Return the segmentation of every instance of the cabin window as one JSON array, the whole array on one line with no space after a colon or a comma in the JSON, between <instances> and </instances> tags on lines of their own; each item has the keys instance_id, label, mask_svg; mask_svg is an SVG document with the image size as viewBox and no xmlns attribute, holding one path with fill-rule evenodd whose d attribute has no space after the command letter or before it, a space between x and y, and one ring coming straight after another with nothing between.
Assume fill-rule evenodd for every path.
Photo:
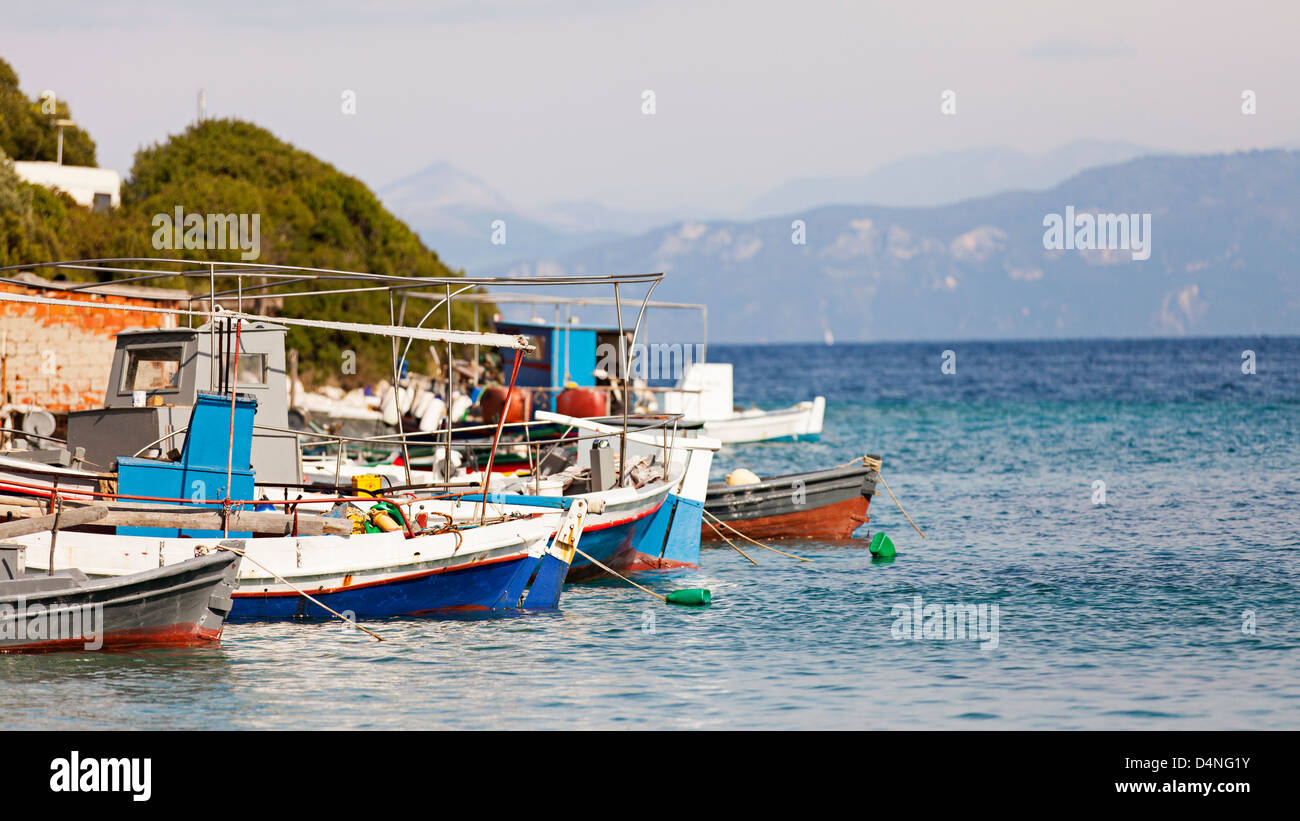
<instances>
[{"instance_id":1,"label":"cabin window","mask_svg":"<svg viewBox=\"0 0 1300 821\"><path fill-rule=\"evenodd\" d=\"M259 387L267 385L266 353L249 353L241 352L238 357L238 387ZM229 384L231 374L235 366L234 356L228 358L226 368L227 384Z\"/></svg>"},{"instance_id":2,"label":"cabin window","mask_svg":"<svg viewBox=\"0 0 1300 821\"><path fill-rule=\"evenodd\" d=\"M158 346L160 347L139 348L128 351L128 360L123 379L122 392L145 391L178 391L181 365L183 351L181 346Z\"/></svg>"}]
</instances>

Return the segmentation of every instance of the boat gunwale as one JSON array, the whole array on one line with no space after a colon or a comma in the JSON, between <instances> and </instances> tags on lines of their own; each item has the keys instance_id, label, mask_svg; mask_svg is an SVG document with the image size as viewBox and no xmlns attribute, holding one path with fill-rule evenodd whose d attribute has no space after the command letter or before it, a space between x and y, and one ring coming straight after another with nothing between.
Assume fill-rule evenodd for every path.
<instances>
[{"instance_id":1,"label":"boat gunwale","mask_svg":"<svg viewBox=\"0 0 1300 821\"><path fill-rule=\"evenodd\" d=\"M796 481L803 480L806 488L811 489L810 484L828 485L835 481L853 478L866 479L876 474L876 470L860 465L846 466L799 473L784 474L763 479L756 483L741 485L728 485L723 481L709 482L706 504L713 499L714 494L736 495L751 491L763 491L788 488Z\"/></svg>"},{"instance_id":2,"label":"boat gunwale","mask_svg":"<svg viewBox=\"0 0 1300 821\"><path fill-rule=\"evenodd\" d=\"M79 608L91 605L109 607L133 604L151 598L161 598L198 587L208 586L240 562L240 556L232 552L215 550L211 553L173 564L117 576L90 576L85 580L77 580L72 586L20 594L0 594L0 605L11 604L21 601L26 607L36 602L54 613L71 608ZM157 586L161 581L167 586Z\"/></svg>"}]
</instances>

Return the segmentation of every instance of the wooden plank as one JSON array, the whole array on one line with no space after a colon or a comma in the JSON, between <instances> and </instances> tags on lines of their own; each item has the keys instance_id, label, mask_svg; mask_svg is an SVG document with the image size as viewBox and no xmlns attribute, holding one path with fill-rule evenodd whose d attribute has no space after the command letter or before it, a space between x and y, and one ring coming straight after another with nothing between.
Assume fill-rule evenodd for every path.
<instances>
[{"instance_id":1,"label":"wooden plank","mask_svg":"<svg viewBox=\"0 0 1300 821\"><path fill-rule=\"evenodd\" d=\"M219 511L209 508L144 504L140 503L124 507L93 506L104 510L105 515L91 520L96 524L106 526L127 526L219 530L223 529ZM293 516L274 512L235 511L228 530L281 535L292 534ZM347 535L352 533L352 520L300 512L298 516L298 534L303 536L326 535ZM54 517L40 515L44 507L5 503L0 505L0 516L13 515L16 521L0 524L0 535L8 524L48 519L51 524L0 538L6 538L50 529ZM69 507L64 510L59 529L75 526L68 517L71 512L92 509L84 507Z\"/></svg>"},{"instance_id":2,"label":"wooden plank","mask_svg":"<svg viewBox=\"0 0 1300 821\"><path fill-rule=\"evenodd\" d=\"M223 530L222 516L219 511L195 508L188 511L172 511L112 510L102 523L117 526L177 528L188 529ZM233 511L227 529L233 531L250 531L256 533L288 535L292 533L293 516L273 512ZM331 535L345 535L352 533L352 520L326 517L313 514L298 514L298 536Z\"/></svg>"},{"instance_id":3,"label":"wooden plank","mask_svg":"<svg viewBox=\"0 0 1300 821\"><path fill-rule=\"evenodd\" d=\"M57 517L59 529L96 522L105 518L109 512L105 506L90 506L64 509L61 513L27 517L0 524L0 540L19 537L53 529Z\"/></svg>"}]
</instances>

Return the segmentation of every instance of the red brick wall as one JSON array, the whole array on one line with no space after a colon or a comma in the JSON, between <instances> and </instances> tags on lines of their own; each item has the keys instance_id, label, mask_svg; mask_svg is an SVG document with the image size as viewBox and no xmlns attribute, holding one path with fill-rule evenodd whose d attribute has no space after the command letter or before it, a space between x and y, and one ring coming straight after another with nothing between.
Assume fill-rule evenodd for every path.
<instances>
[{"instance_id":1,"label":"red brick wall","mask_svg":"<svg viewBox=\"0 0 1300 821\"><path fill-rule=\"evenodd\" d=\"M56 413L102 406L117 332L129 328L176 328L177 317L167 314L0 302L0 328L4 402L37 405ZM69 299L81 302L181 309L185 305L178 300L82 293L77 294L0 282L0 292Z\"/></svg>"}]
</instances>

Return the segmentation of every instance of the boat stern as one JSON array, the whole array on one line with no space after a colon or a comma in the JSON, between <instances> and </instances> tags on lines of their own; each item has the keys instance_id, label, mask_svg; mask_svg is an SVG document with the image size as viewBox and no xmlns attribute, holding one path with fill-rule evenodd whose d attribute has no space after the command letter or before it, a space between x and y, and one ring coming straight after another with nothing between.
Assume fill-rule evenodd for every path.
<instances>
[{"instance_id":1,"label":"boat stern","mask_svg":"<svg viewBox=\"0 0 1300 821\"><path fill-rule=\"evenodd\" d=\"M534 610L554 608L558 605L563 583L571 565L583 530L588 508L587 500L574 499L541 559L537 572L524 600L523 609Z\"/></svg>"}]
</instances>

